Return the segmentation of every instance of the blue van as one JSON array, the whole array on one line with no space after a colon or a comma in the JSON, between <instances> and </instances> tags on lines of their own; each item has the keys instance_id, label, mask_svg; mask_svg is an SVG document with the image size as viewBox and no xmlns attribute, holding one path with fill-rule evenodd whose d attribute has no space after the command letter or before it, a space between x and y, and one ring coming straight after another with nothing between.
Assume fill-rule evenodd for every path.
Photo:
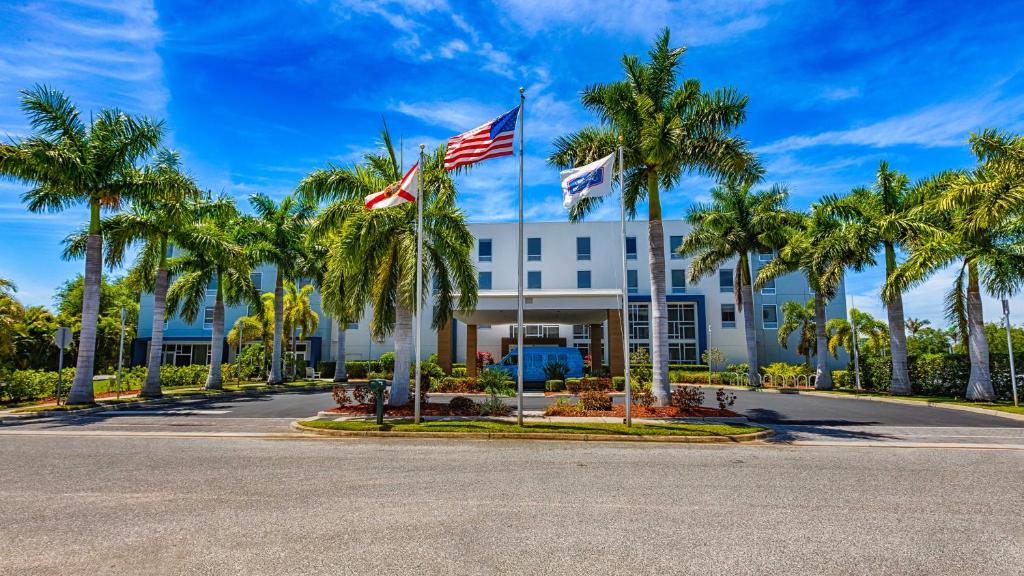
<instances>
[{"instance_id":1,"label":"blue van","mask_svg":"<svg viewBox=\"0 0 1024 576\"><path fill-rule=\"evenodd\" d=\"M538 346L534 347L526 347L524 361L525 368L524 377L524 382L542 382L546 380L544 368L549 363L561 362L568 366L567 378L582 378L584 374L584 365L583 358L579 350L575 348L547 346ZM493 367L502 370L509 374L514 381L517 377L517 351L513 350Z\"/></svg>"}]
</instances>

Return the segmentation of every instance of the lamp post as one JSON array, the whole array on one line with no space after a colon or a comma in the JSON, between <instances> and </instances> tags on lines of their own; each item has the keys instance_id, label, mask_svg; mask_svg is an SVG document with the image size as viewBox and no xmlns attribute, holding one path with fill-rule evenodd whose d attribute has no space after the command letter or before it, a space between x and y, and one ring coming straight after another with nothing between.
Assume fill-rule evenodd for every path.
<instances>
[{"instance_id":1,"label":"lamp post","mask_svg":"<svg viewBox=\"0 0 1024 576\"><path fill-rule=\"evenodd\" d=\"M1002 299L1002 305L1006 328L1008 351L1014 406L1019 406L1014 359L1014 354L1012 344L1011 327L1009 313L1009 301L1006 299Z\"/></svg>"}]
</instances>

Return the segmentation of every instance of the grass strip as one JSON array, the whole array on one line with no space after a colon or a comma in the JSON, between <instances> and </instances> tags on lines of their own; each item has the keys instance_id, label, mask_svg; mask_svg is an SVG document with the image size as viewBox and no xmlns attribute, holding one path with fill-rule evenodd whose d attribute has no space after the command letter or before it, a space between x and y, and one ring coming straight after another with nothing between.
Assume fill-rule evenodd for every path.
<instances>
[{"instance_id":1,"label":"grass strip","mask_svg":"<svg viewBox=\"0 0 1024 576\"><path fill-rule=\"evenodd\" d=\"M467 433L551 433L574 434L597 434L631 436L729 436L761 432L764 428L757 426L722 424L635 424L631 427L616 423L598 423L528 422L521 426L510 422L490 420L450 421L426 421L416 425L412 419L388 420L382 426L371 420L351 420L341 421L325 420L303 421L302 426L319 429L350 431L442 432Z\"/></svg>"}]
</instances>

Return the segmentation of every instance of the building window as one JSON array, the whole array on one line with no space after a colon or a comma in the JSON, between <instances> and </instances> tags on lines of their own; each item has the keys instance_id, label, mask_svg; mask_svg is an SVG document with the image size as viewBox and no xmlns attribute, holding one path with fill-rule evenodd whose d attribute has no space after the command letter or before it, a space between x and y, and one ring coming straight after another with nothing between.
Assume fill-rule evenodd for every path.
<instances>
[{"instance_id":1,"label":"building window","mask_svg":"<svg viewBox=\"0 0 1024 576\"><path fill-rule=\"evenodd\" d=\"M216 274L213 274L210 279L209 283L207 285L207 292L213 294L211 293L216 293L218 285L217 276Z\"/></svg>"},{"instance_id":2,"label":"building window","mask_svg":"<svg viewBox=\"0 0 1024 576\"><path fill-rule=\"evenodd\" d=\"M541 275L541 271L528 271L527 276L527 289L542 289Z\"/></svg>"},{"instance_id":3,"label":"building window","mask_svg":"<svg viewBox=\"0 0 1024 576\"><path fill-rule=\"evenodd\" d=\"M647 304L630 304L628 309L629 313L629 328L631 340L648 340L650 336L649 309Z\"/></svg>"},{"instance_id":4,"label":"building window","mask_svg":"<svg viewBox=\"0 0 1024 576\"><path fill-rule=\"evenodd\" d=\"M211 347L208 345L196 344L165 344L162 353L162 365L184 366L209 364L211 360Z\"/></svg>"},{"instance_id":5,"label":"building window","mask_svg":"<svg viewBox=\"0 0 1024 576\"><path fill-rule=\"evenodd\" d=\"M636 270L627 270L627 292L630 294L634 294L638 293L638 274Z\"/></svg>"},{"instance_id":6,"label":"building window","mask_svg":"<svg viewBox=\"0 0 1024 576\"><path fill-rule=\"evenodd\" d=\"M213 325L214 319L214 307L206 307L204 311L204 323L203 325L204 329L211 329Z\"/></svg>"},{"instance_id":7,"label":"building window","mask_svg":"<svg viewBox=\"0 0 1024 576\"><path fill-rule=\"evenodd\" d=\"M480 271L478 274L478 288L482 290L492 290L492 273L489 271Z\"/></svg>"},{"instance_id":8,"label":"building window","mask_svg":"<svg viewBox=\"0 0 1024 576\"><path fill-rule=\"evenodd\" d=\"M736 309L734 304L721 304L721 324L722 328L736 328Z\"/></svg>"},{"instance_id":9,"label":"building window","mask_svg":"<svg viewBox=\"0 0 1024 576\"><path fill-rule=\"evenodd\" d=\"M668 303L668 331L670 339L696 340L696 306L692 303Z\"/></svg>"},{"instance_id":10,"label":"building window","mask_svg":"<svg viewBox=\"0 0 1024 576\"><path fill-rule=\"evenodd\" d=\"M573 326L573 338L577 339L590 340L590 324L577 324Z\"/></svg>"},{"instance_id":11,"label":"building window","mask_svg":"<svg viewBox=\"0 0 1024 576\"><path fill-rule=\"evenodd\" d=\"M719 278L720 292L727 293L733 292L734 288L734 274L732 269L721 269L719 272Z\"/></svg>"},{"instance_id":12,"label":"building window","mask_svg":"<svg viewBox=\"0 0 1024 576\"><path fill-rule=\"evenodd\" d=\"M773 278L764 283L761 289L761 294L766 295L772 295L776 294L776 290L775 279Z\"/></svg>"},{"instance_id":13,"label":"building window","mask_svg":"<svg viewBox=\"0 0 1024 576\"><path fill-rule=\"evenodd\" d=\"M686 292L685 270L679 269L673 269L671 272L671 292L674 294L682 294Z\"/></svg>"},{"instance_id":14,"label":"building window","mask_svg":"<svg viewBox=\"0 0 1024 576\"><path fill-rule=\"evenodd\" d=\"M576 237L576 244L577 260L588 261L591 259L591 246L590 237Z\"/></svg>"},{"instance_id":15,"label":"building window","mask_svg":"<svg viewBox=\"0 0 1024 576\"><path fill-rule=\"evenodd\" d=\"M591 288L591 271L587 270L577 271L577 287L581 289L587 289Z\"/></svg>"},{"instance_id":16,"label":"building window","mask_svg":"<svg viewBox=\"0 0 1024 576\"><path fill-rule=\"evenodd\" d=\"M346 327L347 330L353 330L358 329L358 323L348 323Z\"/></svg>"},{"instance_id":17,"label":"building window","mask_svg":"<svg viewBox=\"0 0 1024 576\"><path fill-rule=\"evenodd\" d=\"M261 292L262 288L262 272L251 272L250 277L251 282L256 290Z\"/></svg>"},{"instance_id":18,"label":"building window","mask_svg":"<svg viewBox=\"0 0 1024 576\"><path fill-rule=\"evenodd\" d=\"M673 364L697 364L697 344L694 342L669 342L669 362Z\"/></svg>"},{"instance_id":19,"label":"building window","mask_svg":"<svg viewBox=\"0 0 1024 576\"><path fill-rule=\"evenodd\" d=\"M758 254L759 256L759 261L764 262L768 262L773 260L775 256L774 250L769 250L761 249Z\"/></svg>"},{"instance_id":20,"label":"building window","mask_svg":"<svg viewBox=\"0 0 1024 576\"><path fill-rule=\"evenodd\" d=\"M559 338L559 325L554 325L526 324L524 338L538 338L555 339ZM509 325L509 332L510 338L517 339L516 325Z\"/></svg>"},{"instance_id":21,"label":"building window","mask_svg":"<svg viewBox=\"0 0 1024 576\"><path fill-rule=\"evenodd\" d=\"M492 239L478 239L478 260L481 262L492 262Z\"/></svg>"},{"instance_id":22,"label":"building window","mask_svg":"<svg viewBox=\"0 0 1024 576\"><path fill-rule=\"evenodd\" d=\"M541 247L541 238L527 238L527 257L528 261L540 261L542 252Z\"/></svg>"},{"instance_id":23,"label":"building window","mask_svg":"<svg viewBox=\"0 0 1024 576\"><path fill-rule=\"evenodd\" d=\"M683 238L682 236L670 236L670 241L669 245L670 251L670 255L671 259L681 259L684 257L677 252L682 244Z\"/></svg>"},{"instance_id":24,"label":"building window","mask_svg":"<svg viewBox=\"0 0 1024 576\"><path fill-rule=\"evenodd\" d=\"M626 237L626 260L637 260L637 244L636 237L629 236L631 237Z\"/></svg>"},{"instance_id":25,"label":"building window","mask_svg":"<svg viewBox=\"0 0 1024 576\"><path fill-rule=\"evenodd\" d=\"M573 348L574 347L579 350L581 356L585 358L589 353L589 342L578 342L573 344ZM599 364L601 359L597 359Z\"/></svg>"},{"instance_id":26,"label":"building window","mask_svg":"<svg viewBox=\"0 0 1024 576\"><path fill-rule=\"evenodd\" d=\"M774 304L762 304L762 310L763 328L768 329L778 329L778 317L777 306Z\"/></svg>"}]
</instances>

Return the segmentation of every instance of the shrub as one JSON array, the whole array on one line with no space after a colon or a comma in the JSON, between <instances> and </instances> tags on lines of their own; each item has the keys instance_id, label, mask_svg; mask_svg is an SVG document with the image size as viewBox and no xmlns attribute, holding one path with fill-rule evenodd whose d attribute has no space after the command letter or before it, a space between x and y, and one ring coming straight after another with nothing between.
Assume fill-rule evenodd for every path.
<instances>
[{"instance_id":1,"label":"shrub","mask_svg":"<svg viewBox=\"0 0 1024 576\"><path fill-rule=\"evenodd\" d=\"M726 358L724 353L719 348L711 347L706 350L702 355L702 361L713 369L719 369L725 362Z\"/></svg>"},{"instance_id":2,"label":"shrub","mask_svg":"<svg viewBox=\"0 0 1024 576\"><path fill-rule=\"evenodd\" d=\"M498 368L489 368L481 372L479 379L479 383L485 393L495 396L513 396L516 392L512 385L512 380L508 373Z\"/></svg>"},{"instance_id":3,"label":"shrub","mask_svg":"<svg viewBox=\"0 0 1024 576\"><path fill-rule=\"evenodd\" d=\"M639 348L630 354L631 379L631 383L647 384L651 384L653 380L653 372L650 357L646 348Z\"/></svg>"},{"instance_id":4,"label":"shrub","mask_svg":"<svg viewBox=\"0 0 1024 576\"><path fill-rule=\"evenodd\" d=\"M549 392L559 392L565 388L565 384L563 380L557 380L554 379L545 381L545 390Z\"/></svg>"},{"instance_id":5,"label":"shrub","mask_svg":"<svg viewBox=\"0 0 1024 576\"><path fill-rule=\"evenodd\" d=\"M581 400L574 402L566 398L558 398L555 403L549 405L544 412L545 416L581 416L585 415L585 409Z\"/></svg>"},{"instance_id":6,"label":"shrub","mask_svg":"<svg viewBox=\"0 0 1024 576\"><path fill-rule=\"evenodd\" d=\"M334 376L337 366L337 362L333 361L320 361L317 365L317 370L323 378L330 378Z\"/></svg>"},{"instance_id":7,"label":"shrub","mask_svg":"<svg viewBox=\"0 0 1024 576\"><path fill-rule=\"evenodd\" d=\"M430 383L430 391L436 393L452 393L459 394L481 392L478 380L474 378L459 378L453 377L431 378Z\"/></svg>"},{"instance_id":8,"label":"shrub","mask_svg":"<svg viewBox=\"0 0 1024 576\"><path fill-rule=\"evenodd\" d=\"M160 367L160 381L161 387L195 387L203 384L208 373L209 368L205 365L175 366L170 365L164 365Z\"/></svg>"},{"instance_id":9,"label":"shrub","mask_svg":"<svg viewBox=\"0 0 1024 576\"><path fill-rule=\"evenodd\" d=\"M613 386L611 378L605 377L586 377L581 379L580 388L581 391L591 391L595 390L600 391L611 391Z\"/></svg>"},{"instance_id":10,"label":"shrub","mask_svg":"<svg viewBox=\"0 0 1024 576\"><path fill-rule=\"evenodd\" d=\"M675 383L706 384L709 382L709 371L680 370L670 370L670 382ZM710 373L710 383L719 385L722 381L722 373Z\"/></svg>"},{"instance_id":11,"label":"shrub","mask_svg":"<svg viewBox=\"0 0 1024 576\"><path fill-rule=\"evenodd\" d=\"M0 388L0 397L8 401L16 402L53 397L56 395L57 371L29 370L15 370L3 377L4 383ZM75 368L65 368L61 373L62 386L61 391L61 398L65 397L73 381L75 372Z\"/></svg>"},{"instance_id":12,"label":"shrub","mask_svg":"<svg viewBox=\"0 0 1024 576\"><path fill-rule=\"evenodd\" d=\"M493 394L482 403L479 408L481 415L490 416L505 416L511 414L512 410L512 407L505 404L496 394Z\"/></svg>"},{"instance_id":13,"label":"shrub","mask_svg":"<svg viewBox=\"0 0 1024 576\"><path fill-rule=\"evenodd\" d=\"M567 378L565 380L566 390L571 394L578 395L582 388L582 378Z\"/></svg>"},{"instance_id":14,"label":"shrub","mask_svg":"<svg viewBox=\"0 0 1024 576\"><path fill-rule=\"evenodd\" d=\"M373 404L375 401L374 395L371 388L367 385L360 384L351 388L351 396L354 403L358 405L369 404Z\"/></svg>"},{"instance_id":15,"label":"shrub","mask_svg":"<svg viewBox=\"0 0 1024 576\"><path fill-rule=\"evenodd\" d=\"M457 415L476 415L480 413L480 408L469 398L462 396L456 396L450 400L448 407L450 414Z\"/></svg>"},{"instance_id":16,"label":"shrub","mask_svg":"<svg viewBox=\"0 0 1024 576\"><path fill-rule=\"evenodd\" d=\"M624 391L625 385L625 377L621 376L616 376L611 379L615 390L620 392Z\"/></svg>"},{"instance_id":17,"label":"shrub","mask_svg":"<svg viewBox=\"0 0 1024 576\"><path fill-rule=\"evenodd\" d=\"M643 383L631 381L631 404L643 407L650 407L654 405L656 399L652 391L652 382Z\"/></svg>"},{"instance_id":18,"label":"shrub","mask_svg":"<svg viewBox=\"0 0 1024 576\"><path fill-rule=\"evenodd\" d=\"M467 377L467 369L464 367L453 367L451 375L454 377Z\"/></svg>"},{"instance_id":19,"label":"shrub","mask_svg":"<svg viewBox=\"0 0 1024 576\"><path fill-rule=\"evenodd\" d=\"M604 411L608 411L612 410L612 398L608 393L594 390L589 390L580 393L580 401L586 410Z\"/></svg>"},{"instance_id":20,"label":"shrub","mask_svg":"<svg viewBox=\"0 0 1024 576\"><path fill-rule=\"evenodd\" d=\"M670 404L681 411L687 411L702 406L704 399L704 393L701 388L694 386L682 386L677 388L671 393Z\"/></svg>"},{"instance_id":21,"label":"shrub","mask_svg":"<svg viewBox=\"0 0 1024 576\"><path fill-rule=\"evenodd\" d=\"M332 390L332 396L334 400L339 407L343 407L347 405L350 399L347 388L343 386L334 386ZM358 404L359 402L355 402Z\"/></svg>"},{"instance_id":22,"label":"shrub","mask_svg":"<svg viewBox=\"0 0 1024 576\"><path fill-rule=\"evenodd\" d=\"M565 362L559 361L554 361L552 362L548 362L543 368L546 380L564 380L569 371L569 367Z\"/></svg>"},{"instance_id":23,"label":"shrub","mask_svg":"<svg viewBox=\"0 0 1024 576\"><path fill-rule=\"evenodd\" d=\"M776 362L761 368L762 373L771 379L772 384L776 386L794 386L800 384L804 384L804 377L808 377L814 375L814 369L804 364L790 364L782 362ZM806 383L810 384L808 379Z\"/></svg>"},{"instance_id":24,"label":"shrub","mask_svg":"<svg viewBox=\"0 0 1024 576\"><path fill-rule=\"evenodd\" d=\"M726 410L735 404L737 398L734 392L728 392L723 388L719 388L716 392L716 400L720 409L722 410Z\"/></svg>"},{"instance_id":25,"label":"shrub","mask_svg":"<svg viewBox=\"0 0 1024 576\"><path fill-rule=\"evenodd\" d=\"M346 370L349 378L358 379L366 378L369 371L368 368L368 363L364 361L346 361Z\"/></svg>"},{"instance_id":26,"label":"shrub","mask_svg":"<svg viewBox=\"0 0 1024 576\"><path fill-rule=\"evenodd\" d=\"M853 388L855 385L854 376L850 370L833 370L832 373L833 383L836 388Z\"/></svg>"},{"instance_id":27,"label":"shrub","mask_svg":"<svg viewBox=\"0 0 1024 576\"><path fill-rule=\"evenodd\" d=\"M739 372L745 374L747 374L749 370L749 363L737 363L735 364L730 364L725 367L724 372L728 372L732 373Z\"/></svg>"},{"instance_id":28,"label":"shrub","mask_svg":"<svg viewBox=\"0 0 1024 576\"><path fill-rule=\"evenodd\" d=\"M377 360L378 369L385 372L394 372L395 355L394 352L389 351L381 354Z\"/></svg>"}]
</instances>

